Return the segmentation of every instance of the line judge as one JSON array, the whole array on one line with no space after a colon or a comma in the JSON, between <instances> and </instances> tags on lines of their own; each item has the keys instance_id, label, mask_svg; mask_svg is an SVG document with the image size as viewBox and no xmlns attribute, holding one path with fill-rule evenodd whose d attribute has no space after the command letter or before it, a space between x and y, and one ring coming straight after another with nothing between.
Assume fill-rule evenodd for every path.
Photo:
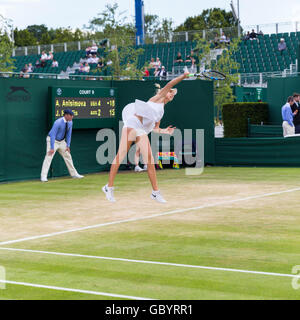
<instances>
[{"instance_id":1,"label":"line judge","mask_svg":"<svg viewBox=\"0 0 300 320\"><path fill-rule=\"evenodd\" d=\"M71 110L67 109L68 110L64 110L64 116L56 120L46 139L47 143L47 152L43 164L41 174L41 182L48 182L47 178L49 169L54 156L57 150L63 158L70 174L72 178L80 179L84 177L78 173L74 166L70 151L70 148L73 122L72 121L74 114Z\"/></svg>"}]
</instances>

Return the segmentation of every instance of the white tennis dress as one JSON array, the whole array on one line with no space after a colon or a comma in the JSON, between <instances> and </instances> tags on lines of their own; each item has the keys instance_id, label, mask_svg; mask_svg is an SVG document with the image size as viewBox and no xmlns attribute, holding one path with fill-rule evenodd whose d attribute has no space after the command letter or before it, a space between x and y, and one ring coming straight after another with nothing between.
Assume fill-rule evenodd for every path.
<instances>
[{"instance_id":1,"label":"white tennis dress","mask_svg":"<svg viewBox=\"0 0 300 320\"><path fill-rule=\"evenodd\" d=\"M124 123L124 127L132 128L136 130L136 136L147 135L154 129L155 123L160 121L164 114L164 103L157 103L150 101L146 102L136 99L135 103L131 103L126 106L123 110L122 114L122 118ZM141 122L137 116L143 117L143 122Z\"/></svg>"}]
</instances>

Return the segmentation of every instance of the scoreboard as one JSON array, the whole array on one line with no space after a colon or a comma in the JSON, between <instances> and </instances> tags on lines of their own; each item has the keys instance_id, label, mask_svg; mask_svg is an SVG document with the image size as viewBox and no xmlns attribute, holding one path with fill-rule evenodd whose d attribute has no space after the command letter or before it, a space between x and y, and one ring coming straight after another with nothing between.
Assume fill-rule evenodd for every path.
<instances>
[{"instance_id":1,"label":"scoreboard","mask_svg":"<svg viewBox=\"0 0 300 320\"><path fill-rule=\"evenodd\" d=\"M68 109L72 110L74 114L73 123L73 128L95 128L114 127L116 122L116 88L96 88L62 87L49 87L51 110L51 126L54 121L63 116L64 110Z\"/></svg>"}]
</instances>

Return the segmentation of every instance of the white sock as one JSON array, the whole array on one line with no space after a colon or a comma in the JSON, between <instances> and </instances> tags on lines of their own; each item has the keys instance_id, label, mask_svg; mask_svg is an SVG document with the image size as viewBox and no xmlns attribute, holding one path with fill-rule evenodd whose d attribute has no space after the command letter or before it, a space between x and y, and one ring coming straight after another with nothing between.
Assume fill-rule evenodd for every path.
<instances>
[{"instance_id":1,"label":"white sock","mask_svg":"<svg viewBox=\"0 0 300 320\"><path fill-rule=\"evenodd\" d=\"M108 184L106 186L108 190L111 190L115 187L109 187Z\"/></svg>"},{"instance_id":2,"label":"white sock","mask_svg":"<svg viewBox=\"0 0 300 320\"><path fill-rule=\"evenodd\" d=\"M159 194L160 193L159 189L158 191L154 191L153 189L152 193L155 195Z\"/></svg>"}]
</instances>

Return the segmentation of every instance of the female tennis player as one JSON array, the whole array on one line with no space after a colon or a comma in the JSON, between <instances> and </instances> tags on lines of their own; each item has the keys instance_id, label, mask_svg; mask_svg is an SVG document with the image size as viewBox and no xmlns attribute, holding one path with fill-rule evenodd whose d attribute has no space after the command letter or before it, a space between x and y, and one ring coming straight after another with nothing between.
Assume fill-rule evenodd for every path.
<instances>
[{"instance_id":1,"label":"female tennis player","mask_svg":"<svg viewBox=\"0 0 300 320\"><path fill-rule=\"evenodd\" d=\"M185 72L184 74L168 82L164 88L157 90L156 95L151 98L147 103L136 99L134 103L129 104L123 109L122 116L124 123L119 149L117 154L111 166L109 177L109 182L102 189L105 194L107 199L111 202L115 202L113 185L115 177L118 171L119 167L130 148L131 144L135 141L143 157L143 161L148 167L148 174L153 190L151 196L152 199L164 204L166 201L161 194L158 187L153 155L148 137L148 134L152 131L162 134L173 134L175 128L171 126L164 129L159 128L160 122L164 114L164 107L168 102L172 101L177 93L177 89L173 89L173 87L183 80L189 77L189 72Z\"/></svg>"}]
</instances>

